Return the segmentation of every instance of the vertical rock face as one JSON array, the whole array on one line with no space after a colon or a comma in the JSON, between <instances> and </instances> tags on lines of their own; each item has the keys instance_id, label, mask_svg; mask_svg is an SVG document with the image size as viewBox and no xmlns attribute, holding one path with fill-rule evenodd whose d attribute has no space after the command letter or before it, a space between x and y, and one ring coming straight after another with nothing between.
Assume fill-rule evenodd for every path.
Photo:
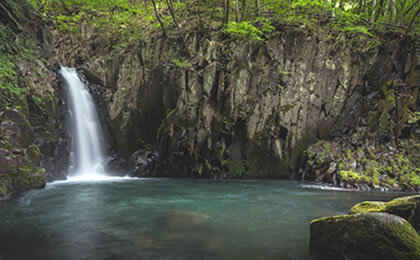
<instances>
[{"instance_id":1,"label":"vertical rock face","mask_svg":"<svg viewBox=\"0 0 420 260\"><path fill-rule=\"evenodd\" d=\"M365 112L362 117L357 118L357 126L350 135L329 140L321 140L306 150L306 162L300 167L304 168L308 179L315 179L330 182L337 186L352 188L402 191L420 191L420 125L418 124L420 107L420 82L419 78L420 72L419 59L414 42L403 40L390 40L382 47L374 64L366 76L365 86L358 95L362 98L362 107ZM346 119L353 117L348 110L344 109L340 116L344 123ZM359 105L354 104L350 98L346 104L346 108L358 109Z\"/></svg>"},{"instance_id":2,"label":"vertical rock face","mask_svg":"<svg viewBox=\"0 0 420 260\"><path fill-rule=\"evenodd\" d=\"M347 38L343 36L328 37L325 33L288 29L271 36L266 44L250 41L237 42L224 39L220 34L201 39L192 33L186 37L189 54L182 50L176 39L156 38L121 51L114 51L109 56L93 59L83 66L87 78L99 84L110 101L103 106L103 111L109 118L109 127L115 140L117 151L127 156L142 148L149 153L135 153L142 163L154 148L158 151L155 174L167 176L190 176L237 177L241 176L282 178L298 171L303 150L317 138L327 138L351 134L363 114L372 106L365 97L370 93L374 93L392 71L378 69L396 53L386 53L378 57L375 41L364 37ZM411 53L406 53L406 60L412 60Z\"/></svg>"},{"instance_id":3,"label":"vertical rock face","mask_svg":"<svg viewBox=\"0 0 420 260\"><path fill-rule=\"evenodd\" d=\"M42 20L33 8L25 1L8 1L0 3L0 96L0 198L15 192L44 186L47 179L64 178L67 170L68 152L68 136L62 126L65 110L65 105L62 91L59 86L52 56L51 37Z\"/></svg>"}]
</instances>

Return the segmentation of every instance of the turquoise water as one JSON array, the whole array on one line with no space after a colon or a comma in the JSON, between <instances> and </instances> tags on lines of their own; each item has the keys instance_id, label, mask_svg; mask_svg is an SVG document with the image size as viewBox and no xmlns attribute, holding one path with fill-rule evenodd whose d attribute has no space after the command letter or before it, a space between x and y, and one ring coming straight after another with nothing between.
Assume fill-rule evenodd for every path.
<instances>
[{"instance_id":1,"label":"turquoise water","mask_svg":"<svg viewBox=\"0 0 420 260\"><path fill-rule=\"evenodd\" d=\"M309 224L311 220L320 217L346 213L351 206L363 200L388 200L397 196L396 194L338 191L331 191L309 188L297 182L281 181L211 181L156 179L117 180L115 181L89 182L69 182L49 184L46 189L27 192L12 200L0 202L0 259L182 259L309 259L308 245L309 239Z\"/></svg>"}]
</instances>

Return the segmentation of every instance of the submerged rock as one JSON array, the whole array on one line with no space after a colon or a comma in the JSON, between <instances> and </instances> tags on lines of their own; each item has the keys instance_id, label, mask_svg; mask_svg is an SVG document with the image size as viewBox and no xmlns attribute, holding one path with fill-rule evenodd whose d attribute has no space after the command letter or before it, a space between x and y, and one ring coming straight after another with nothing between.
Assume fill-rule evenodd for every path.
<instances>
[{"instance_id":1,"label":"submerged rock","mask_svg":"<svg viewBox=\"0 0 420 260\"><path fill-rule=\"evenodd\" d=\"M350 213L357 213L380 212L384 212L396 215L401 217L408 221L414 228L418 232L420 232L420 195L414 195L405 197L397 198L388 202L371 201L367 201L359 203L355 205L351 208Z\"/></svg>"},{"instance_id":2,"label":"submerged rock","mask_svg":"<svg viewBox=\"0 0 420 260\"><path fill-rule=\"evenodd\" d=\"M195 212L179 210L171 210L161 215L158 219L157 226L159 229L170 230L193 230L202 227L206 227L209 223L210 215Z\"/></svg>"},{"instance_id":3,"label":"submerged rock","mask_svg":"<svg viewBox=\"0 0 420 260\"><path fill-rule=\"evenodd\" d=\"M174 255L181 254L184 258L186 253L182 248L187 248L191 249L190 253L194 256L200 255L213 256L217 259L217 253L223 251L228 247L229 243L224 236L224 234L220 232L209 222L210 216L202 213L182 210L170 210L157 218L152 231L132 242L143 250L154 250L167 251Z\"/></svg>"},{"instance_id":4,"label":"submerged rock","mask_svg":"<svg viewBox=\"0 0 420 260\"><path fill-rule=\"evenodd\" d=\"M420 237L408 222L404 219L398 216L386 213L359 213L361 214L345 215L322 218L312 221L310 225L310 249L313 259L332 259L336 260L343 259L349 260L354 259L364 259L368 260L375 259L420 259Z\"/></svg>"}]
</instances>

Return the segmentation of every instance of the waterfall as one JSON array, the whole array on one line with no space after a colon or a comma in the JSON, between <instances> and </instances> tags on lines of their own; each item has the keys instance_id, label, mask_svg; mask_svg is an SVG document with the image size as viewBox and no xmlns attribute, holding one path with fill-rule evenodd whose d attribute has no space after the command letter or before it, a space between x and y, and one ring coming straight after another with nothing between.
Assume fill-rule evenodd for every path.
<instances>
[{"instance_id":1,"label":"waterfall","mask_svg":"<svg viewBox=\"0 0 420 260\"><path fill-rule=\"evenodd\" d=\"M81 79L75 69L62 67L61 74L67 89L70 119L70 134L72 138L71 165L69 171L69 178L88 179L94 179L104 177L103 172L102 161L104 157L104 151L102 143L104 139L102 135L100 124L95 105L86 85Z\"/></svg>"}]
</instances>

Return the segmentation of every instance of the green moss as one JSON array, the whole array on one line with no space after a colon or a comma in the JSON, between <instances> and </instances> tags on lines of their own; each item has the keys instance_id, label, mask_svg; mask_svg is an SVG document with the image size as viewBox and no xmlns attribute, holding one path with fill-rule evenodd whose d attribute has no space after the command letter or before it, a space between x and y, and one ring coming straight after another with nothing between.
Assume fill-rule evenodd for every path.
<instances>
[{"instance_id":1,"label":"green moss","mask_svg":"<svg viewBox=\"0 0 420 260\"><path fill-rule=\"evenodd\" d=\"M328 257L320 257L319 259L349 259L355 256L352 252L358 252L358 258L369 259L417 259L420 255L420 237L410 224L399 217L385 213L364 213L357 214L337 216L318 219L311 222L310 227L310 247L312 253L321 253Z\"/></svg>"},{"instance_id":2,"label":"green moss","mask_svg":"<svg viewBox=\"0 0 420 260\"><path fill-rule=\"evenodd\" d=\"M353 184L363 183L365 182L369 182L369 179L366 175L365 177L367 178L362 178L358 173L351 171L340 170L339 173L342 181Z\"/></svg>"},{"instance_id":3,"label":"green moss","mask_svg":"<svg viewBox=\"0 0 420 260\"><path fill-rule=\"evenodd\" d=\"M372 111L370 112L369 112L367 120L368 126L371 131L376 131L378 126L378 115L377 111Z\"/></svg>"},{"instance_id":4,"label":"green moss","mask_svg":"<svg viewBox=\"0 0 420 260\"><path fill-rule=\"evenodd\" d=\"M414 211L416 208L420 207L420 195L415 195L413 196L408 196L397 198L388 202L371 201L367 201L359 203L353 206L350 210L351 214L359 213L378 212L384 212L396 215L401 217L405 219L412 224L414 228L418 230L420 227L420 223Z\"/></svg>"},{"instance_id":5,"label":"green moss","mask_svg":"<svg viewBox=\"0 0 420 260\"><path fill-rule=\"evenodd\" d=\"M346 149L346 151L345 151L347 159L352 159L353 157L353 153L351 149Z\"/></svg>"},{"instance_id":6,"label":"green moss","mask_svg":"<svg viewBox=\"0 0 420 260\"><path fill-rule=\"evenodd\" d=\"M419 176L412 176L414 177L409 177L410 183L411 185L415 187L419 187L420 185L420 180Z\"/></svg>"},{"instance_id":7,"label":"green moss","mask_svg":"<svg viewBox=\"0 0 420 260\"><path fill-rule=\"evenodd\" d=\"M362 202L355 205L350 209L350 213L354 214L357 213L379 212L383 212L386 209L387 203L383 202L373 201L364 201L366 202Z\"/></svg>"},{"instance_id":8,"label":"green moss","mask_svg":"<svg viewBox=\"0 0 420 260\"><path fill-rule=\"evenodd\" d=\"M1 179L0 182L0 197L2 197L6 195L7 195L7 188L5 184L1 182Z\"/></svg>"},{"instance_id":9,"label":"green moss","mask_svg":"<svg viewBox=\"0 0 420 260\"><path fill-rule=\"evenodd\" d=\"M178 57L173 57L175 58L171 58L173 59L171 60L174 65L182 69L187 68L188 64L186 61L176 58Z\"/></svg>"},{"instance_id":10,"label":"green moss","mask_svg":"<svg viewBox=\"0 0 420 260\"><path fill-rule=\"evenodd\" d=\"M13 176L12 177L17 188L21 190L25 190L29 188L43 187L46 183L45 175L45 171L43 168L35 167L27 166L29 165L20 164L17 171L15 175Z\"/></svg>"},{"instance_id":11,"label":"green moss","mask_svg":"<svg viewBox=\"0 0 420 260\"><path fill-rule=\"evenodd\" d=\"M318 222L332 222L337 221L341 219L343 219L349 216L347 215L338 215L334 216L331 216L323 217L316 219L312 220L310 223L310 225L314 224Z\"/></svg>"}]
</instances>

